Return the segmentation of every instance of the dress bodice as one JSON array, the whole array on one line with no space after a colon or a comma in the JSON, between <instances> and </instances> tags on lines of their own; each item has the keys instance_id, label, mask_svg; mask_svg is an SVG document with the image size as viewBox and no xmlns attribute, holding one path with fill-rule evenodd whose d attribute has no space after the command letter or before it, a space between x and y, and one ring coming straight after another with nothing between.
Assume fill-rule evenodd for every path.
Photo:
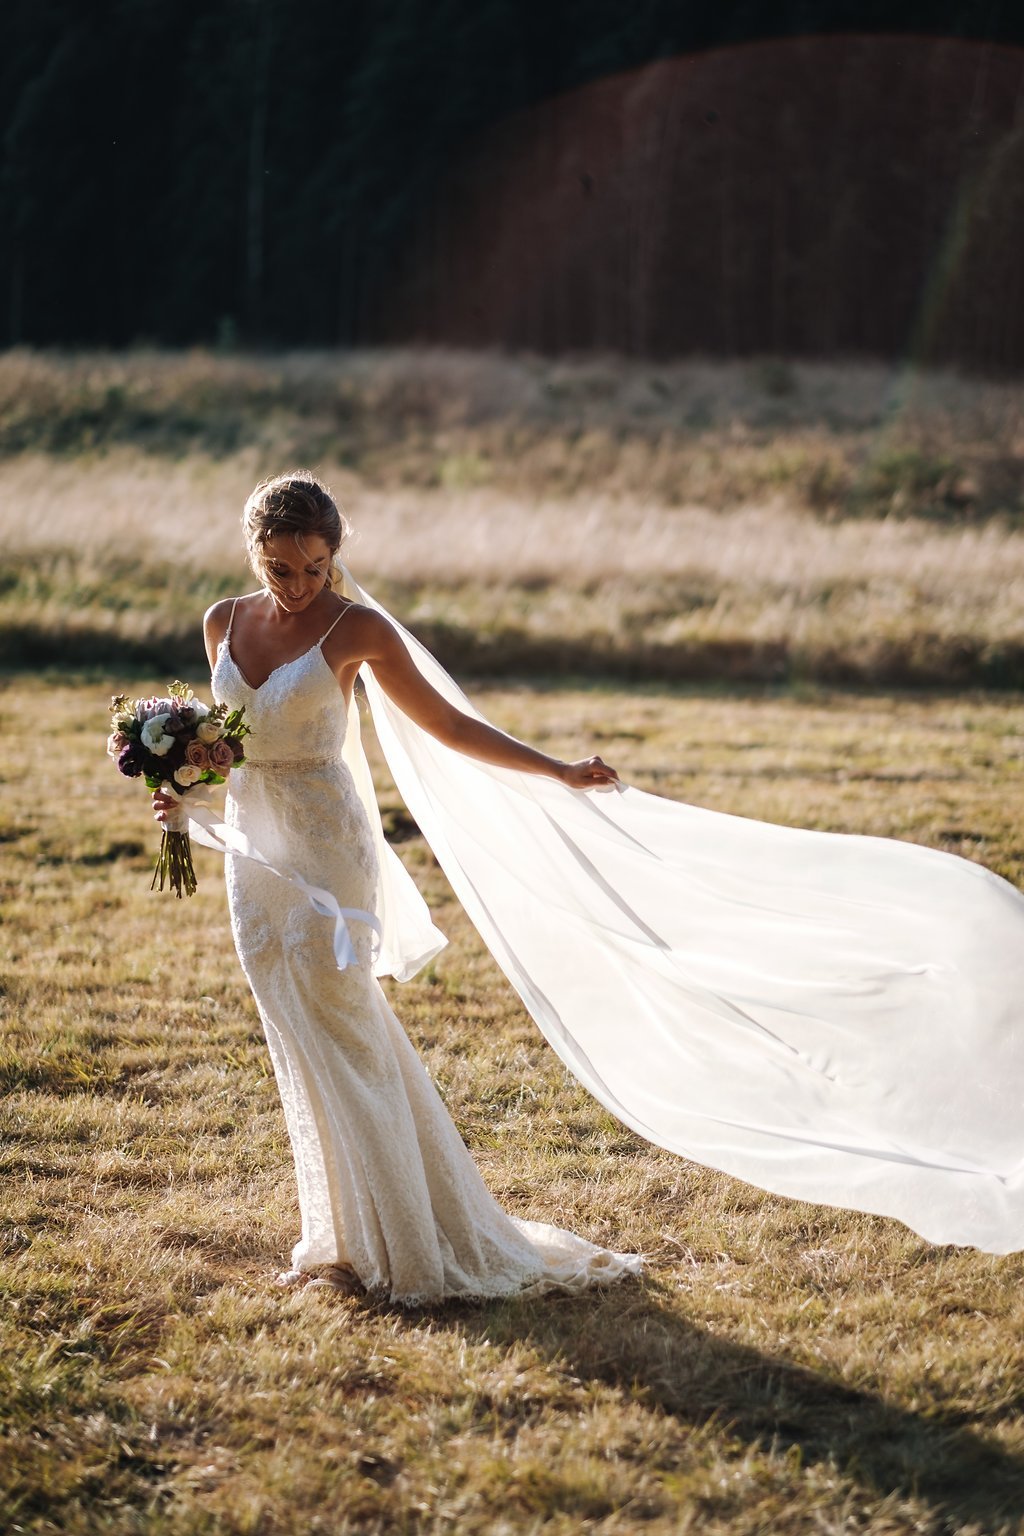
<instances>
[{"instance_id":1,"label":"dress bodice","mask_svg":"<svg viewBox=\"0 0 1024 1536\"><path fill-rule=\"evenodd\" d=\"M245 720L253 733L245 739L246 761L253 763L324 761L341 757L346 728L346 707L338 682L323 656L322 639L300 656L275 668L260 687L253 687L242 674L232 654L229 631L219 647L212 676L212 689L215 700L233 709L245 706Z\"/></svg>"}]
</instances>

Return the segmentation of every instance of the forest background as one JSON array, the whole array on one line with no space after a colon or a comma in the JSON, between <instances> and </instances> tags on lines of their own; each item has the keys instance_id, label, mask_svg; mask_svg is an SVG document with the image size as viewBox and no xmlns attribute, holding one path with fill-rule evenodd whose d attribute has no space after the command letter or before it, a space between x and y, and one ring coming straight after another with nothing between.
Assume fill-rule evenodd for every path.
<instances>
[{"instance_id":1,"label":"forest background","mask_svg":"<svg viewBox=\"0 0 1024 1536\"><path fill-rule=\"evenodd\" d=\"M543 4L490 0L301 0L7 0L0 23L0 345L248 344L327 347L423 340L558 350L601 347L651 356L693 353L901 356L1004 369L1019 364L1024 346L1024 300L1018 256L1024 236L1019 10L1009 5L954 0L745 0L714 6L667 0L556 0Z\"/></svg>"}]
</instances>

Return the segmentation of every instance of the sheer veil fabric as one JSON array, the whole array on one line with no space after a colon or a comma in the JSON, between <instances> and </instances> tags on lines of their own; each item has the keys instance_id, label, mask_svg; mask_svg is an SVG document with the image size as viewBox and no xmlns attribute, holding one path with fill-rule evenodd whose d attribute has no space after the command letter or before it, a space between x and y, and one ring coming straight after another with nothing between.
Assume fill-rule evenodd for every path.
<instances>
[{"instance_id":1,"label":"sheer veil fabric","mask_svg":"<svg viewBox=\"0 0 1024 1536\"><path fill-rule=\"evenodd\" d=\"M561 1060L605 1107L649 1141L780 1195L894 1217L931 1242L970 1245L998 1254L1024 1249L1024 895L980 865L924 847L881 838L800 830L715 812L627 788L623 793L570 792L553 780L485 765L446 747L399 711L364 665L361 674L379 740L396 785L485 943ZM353 703L345 752L378 840L381 872L376 911L384 926L376 971L407 978L443 944L411 880L383 839ZM461 710L481 718L447 672L388 614L424 678ZM345 596L385 613L342 566Z\"/></svg>"}]
</instances>

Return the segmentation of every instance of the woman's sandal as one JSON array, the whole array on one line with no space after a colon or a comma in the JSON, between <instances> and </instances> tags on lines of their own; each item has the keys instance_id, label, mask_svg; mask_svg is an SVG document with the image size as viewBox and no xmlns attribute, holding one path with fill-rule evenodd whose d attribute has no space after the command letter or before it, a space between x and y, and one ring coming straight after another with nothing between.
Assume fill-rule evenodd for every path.
<instances>
[{"instance_id":1,"label":"woman's sandal","mask_svg":"<svg viewBox=\"0 0 1024 1536\"><path fill-rule=\"evenodd\" d=\"M349 1266L329 1266L323 1275L309 1281L309 1288L330 1289L343 1295L357 1295L363 1293L364 1288L355 1271Z\"/></svg>"},{"instance_id":2,"label":"woman's sandal","mask_svg":"<svg viewBox=\"0 0 1024 1536\"><path fill-rule=\"evenodd\" d=\"M286 1288L303 1285L307 1288L330 1289L341 1294L352 1295L362 1294L364 1288L355 1271L349 1266L336 1266L328 1266L323 1274L313 1278L306 1272L294 1269L281 1272L277 1275L274 1283L279 1287Z\"/></svg>"}]
</instances>

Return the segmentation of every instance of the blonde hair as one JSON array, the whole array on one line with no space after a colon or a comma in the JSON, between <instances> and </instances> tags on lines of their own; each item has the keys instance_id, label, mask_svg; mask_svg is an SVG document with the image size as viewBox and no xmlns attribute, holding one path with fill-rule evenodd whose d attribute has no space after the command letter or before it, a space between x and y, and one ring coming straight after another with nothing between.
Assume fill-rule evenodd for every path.
<instances>
[{"instance_id":1,"label":"blonde hair","mask_svg":"<svg viewBox=\"0 0 1024 1536\"><path fill-rule=\"evenodd\" d=\"M328 487L308 470L300 470L264 480L257 485L246 500L242 516L242 523L249 566L260 581L266 581L263 550L268 540L282 534L292 536L301 550L303 536L315 535L322 538L329 548L332 560L350 532L348 521L339 510ZM331 564L326 578L330 587L335 572Z\"/></svg>"}]
</instances>

